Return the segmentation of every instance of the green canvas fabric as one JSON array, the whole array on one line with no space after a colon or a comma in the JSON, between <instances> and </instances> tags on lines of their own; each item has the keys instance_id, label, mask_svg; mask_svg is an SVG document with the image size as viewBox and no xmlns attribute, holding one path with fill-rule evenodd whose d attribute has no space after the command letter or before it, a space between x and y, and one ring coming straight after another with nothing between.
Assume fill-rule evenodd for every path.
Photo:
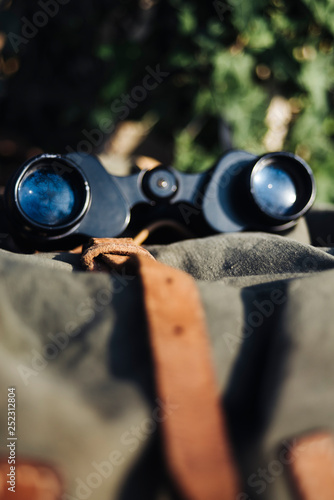
<instances>
[{"instance_id":1,"label":"green canvas fabric","mask_svg":"<svg viewBox=\"0 0 334 500\"><path fill-rule=\"evenodd\" d=\"M124 273L87 273L81 270L79 256L66 253L23 255L0 249L0 388L2 407L0 414L1 456L7 457L6 441L7 423L6 404L7 388L15 385L17 396L17 452L19 456L46 461L58 468L65 480L66 490L63 500L83 499L100 500L171 500L179 498L164 462L160 430L161 408L165 403L168 416L178 411L170 402L161 402L156 396L140 281L138 277ZM238 500L295 500L287 476L287 466L283 458L294 437L317 429L334 430L334 310L333 303L334 275L334 249L331 245L334 232L334 208L315 209L287 235L281 236L263 233L234 233L147 247L159 261L188 272L195 278L205 310L212 350L212 356L222 401L226 408L231 439L243 481Z\"/></svg>"}]
</instances>

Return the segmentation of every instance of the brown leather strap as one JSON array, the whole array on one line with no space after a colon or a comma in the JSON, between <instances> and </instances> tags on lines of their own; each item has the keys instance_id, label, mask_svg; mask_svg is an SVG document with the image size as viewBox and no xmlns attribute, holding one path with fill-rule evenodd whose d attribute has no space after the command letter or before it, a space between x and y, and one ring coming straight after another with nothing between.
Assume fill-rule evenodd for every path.
<instances>
[{"instance_id":1,"label":"brown leather strap","mask_svg":"<svg viewBox=\"0 0 334 500\"><path fill-rule=\"evenodd\" d=\"M156 261L137 249L133 249L132 242L110 239L109 265L112 265L113 256L117 253L115 245L119 244L123 256L123 245L129 244L127 257L130 258L130 247L134 250L133 256L139 264L139 270L142 282L149 334L154 362L157 391L161 400L169 402L169 407L175 410L166 414L162 424L168 463L170 468L186 500L235 500L239 491L237 477L228 438L227 431L213 370L203 308L195 282L188 274L165 265ZM88 260L92 257L98 261L103 257L88 249L83 258L84 265L89 268L94 268ZM96 250L99 244L96 239L93 246ZM104 252L109 251L104 240Z\"/></svg>"},{"instance_id":2,"label":"brown leather strap","mask_svg":"<svg viewBox=\"0 0 334 500\"><path fill-rule=\"evenodd\" d=\"M142 255L150 259L154 260L153 256L145 249L139 246L130 238L117 239L105 238L92 238L89 243L89 247L82 255L82 262L85 268L89 271L109 271L112 269L116 269L123 267L126 262L128 267L132 265L137 267L137 263L133 256Z\"/></svg>"},{"instance_id":3,"label":"brown leather strap","mask_svg":"<svg viewBox=\"0 0 334 500\"><path fill-rule=\"evenodd\" d=\"M332 434L323 432L302 437L297 440L292 447L289 455L290 469L293 482L299 499L302 500L334 500L334 438Z\"/></svg>"},{"instance_id":4,"label":"brown leather strap","mask_svg":"<svg viewBox=\"0 0 334 500\"><path fill-rule=\"evenodd\" d=\"M12 499L19 500L60 500L62 496L62 486L58 474L49 466L31 461L20 461L15 463L15 470L11 469L7 459L0 462L0 500L8 500ZM8 489L9 488L14 488L15 492Z\"/></svg>"},{"instance_id":5,"label":"brown leather strap","mask_svg":"<svg viewBox=\"0 0 334 500\"><path fill-rule=\"evenodd\" d=\"M229 445L227 432L213 371L204 313L197 288L193 279L187 274L159 263L140 257L140 272L143 285L145 305L155 367L155 374L158 392L161 400L169 400L178 407L163 423L167 456L170 467L186 498L194 500L235 500L238 490L235 470Z\"/></svg>"}]
</instances>

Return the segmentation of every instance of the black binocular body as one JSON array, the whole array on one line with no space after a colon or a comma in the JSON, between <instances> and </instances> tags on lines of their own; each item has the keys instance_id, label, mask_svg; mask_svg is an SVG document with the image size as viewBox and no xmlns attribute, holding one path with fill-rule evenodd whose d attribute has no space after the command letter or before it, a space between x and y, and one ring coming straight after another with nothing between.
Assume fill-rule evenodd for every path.
<instances>
[{"instance_id":1,"label":"black binocular body","mask_svg":"<svg viewBox=\"0 0 334 500\"><path fill-rule=\"evenodd\" d=\"M35 249L69 247L86 241L92 237L132 237L150 223L165 219L177 221L198 237L216 233L252 230L279 232L289 229L312 205L315 198L315 184L311 169L305 161L293 154L284 152L272 153L259 157L244 151L233 151L225 153L213 168L203 173L192 174L182 173L172 167L163 165L125 177L114 176L107 172L97 158L89 155L72 153L65 155L43 154L28 160L15 174L5 188L4 203L11 234L16 239Z\"/></svg>"}]
</instances>

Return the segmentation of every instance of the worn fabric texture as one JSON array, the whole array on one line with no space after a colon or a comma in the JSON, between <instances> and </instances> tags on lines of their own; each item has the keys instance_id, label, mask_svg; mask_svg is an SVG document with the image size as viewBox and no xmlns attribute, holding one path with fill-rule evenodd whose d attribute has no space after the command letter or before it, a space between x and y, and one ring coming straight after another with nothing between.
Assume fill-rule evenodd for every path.
<instances>
[{"instance_id":1,"label":"worn fabric texture","mask_svg":"<svg viewBox=\"0 0 334 500\"><path fill-rule=\"evenodd\" d=\"M161 408L171 416L176 409L170 401L161 402L156 396L150 349L148 341L140 279L120 269L111 273L85 273L80 266L79 256L65 253L22 255L0 250L0 330L1 458L7 457L7 387L16 387L17 409L17 455L53 465L65 480L66 492L62 500L169 500L178 499L179 495L168 474L162 450L160 427ZM283 236L261 233L222 234L200 239L147 247L157 260L187 272L195 278L204 308L210 337L212 357L221 395L221 404L225 406L233 449L244 482L237 500L295 500L283 458L290 450L294 439L314 431L334 431L334 313L333 300L334 278L334 208L326 207L313 210L292 232Z\"/></svg>"}]
</instances>

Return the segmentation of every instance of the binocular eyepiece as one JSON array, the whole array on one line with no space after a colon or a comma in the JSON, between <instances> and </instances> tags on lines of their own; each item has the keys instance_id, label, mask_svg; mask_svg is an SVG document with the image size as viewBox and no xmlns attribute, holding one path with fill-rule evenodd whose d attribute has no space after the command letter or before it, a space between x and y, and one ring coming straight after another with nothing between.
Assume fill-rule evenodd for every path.
<instances>
[{"instance_id":1,"label":"binocular eyepiece","mask_svg":"<svg viewBox=\"0 0 334 500\"><path fill-rule=\"evenodd\" d=\"M198 237L219 232L254 230L278 232L288 229L311 207L315 198L315 184L311 169L302 159L290 153L280 152L257 157L245 151L230 151L224 155L211 170L198 174L184 174L171 167L160 166L152 170L144 171L125 177L110 175L95 157L83 154L54 155L43 154L30 159L19 169L6 187L5 194L5 207L12 234L25 241L35 248L50 247L57 241L66 246L70 246L73 239L84 241L91 237L109 237L132 236L146 224L162 219L172 219L186 226Z\"/></svg>"}]
</instances>

